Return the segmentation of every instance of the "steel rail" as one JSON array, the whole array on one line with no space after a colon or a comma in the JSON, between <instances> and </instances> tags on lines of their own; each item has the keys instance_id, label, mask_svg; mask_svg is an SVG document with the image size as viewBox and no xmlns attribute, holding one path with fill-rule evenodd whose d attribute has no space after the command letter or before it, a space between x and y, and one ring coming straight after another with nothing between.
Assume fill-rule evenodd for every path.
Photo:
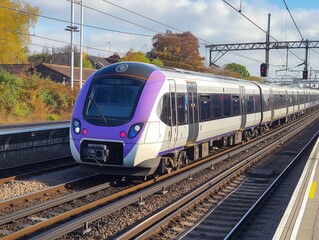
<instances>
[{"instance_id":1,"label":"steel rail","mask_svg":"<svg viewBox=\"0 0 319 240\"><path fill-rule=\"evenodd\" d=\"M117 201L101 207L89 213L83 214L79 217L51 229L30 239L53 239L64 235L88 224L98 219L108 215L124 207L137 202L150 195L160 191L177 182L189 177L202 170L210 167L217 163L246 150L264 140L261 137L254 142L250 142L243 145L242 149L235 148L237 149L232 152L222 153L217 157L208 157L207 160L203 160L174 172L160 177L157 179L145 182L133 188L130 188L116 194L98 200L76 209L72 210L43 222L37 224L28 229L23 229L4 238L5 239L12 239L22 237L28 234L30 234L40 229L51 225L65 219L106 203L110 201L121 197L121 199ZM285 139L289 139L296 132L285 135ZM288 130L282 128L279 132L281 133ZM278 131L271 133L272 136L278 134ZM316 114L312 114L314 120L317 117ZM278 141L282 144L285 140L282 139ZM305 128L303 124L300 128ZM125 197L124 196L128 194L132 194ZM151 185L151 188L146 188Z\"/></svg>"},{"instance_id":2,"label":"steel rail","mask_svg":"<svg viewBox=\"0 0 319 240\"><path fill-rule=\"evenodd\" d=\"M26 194L12 198L6 200L0 201L0 210L5 208L19 203L24 202L41 197L47 195L49 195L56 192L68 190L72 184L76 184L76 183L93 177L98 175L100 174L94 174L83 178L77 179L72 181L48 188L34 192ZM1 221L0 219L0 223L1 225Z\"/></svg>"}]
</instances>

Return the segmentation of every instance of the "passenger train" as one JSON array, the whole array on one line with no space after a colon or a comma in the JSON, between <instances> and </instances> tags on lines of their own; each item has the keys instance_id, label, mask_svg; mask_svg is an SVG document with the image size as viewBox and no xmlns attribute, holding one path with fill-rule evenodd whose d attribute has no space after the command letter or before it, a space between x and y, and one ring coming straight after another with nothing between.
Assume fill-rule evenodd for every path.
<instances>
[{"instance_id":1,"label":"passenger train","mask_svg":"<svg viewBox=\"0 0 319 240\"><path fill-rule=\"evenodd\" d=\"M114 175L135 176L145 176L165 173L208 155L210 150L217 142L221 142L225 145L235 145L268 131L270 125L287 123L307 111L319 106L319 90L266 84L210 74L198 73L174 68L160 67L148 64L133 62L120 62L100 69L89 77L79 94L73 112L70 130L70 147L74 159L84 167L97 172Z\"/></svg>"}]
</instances>

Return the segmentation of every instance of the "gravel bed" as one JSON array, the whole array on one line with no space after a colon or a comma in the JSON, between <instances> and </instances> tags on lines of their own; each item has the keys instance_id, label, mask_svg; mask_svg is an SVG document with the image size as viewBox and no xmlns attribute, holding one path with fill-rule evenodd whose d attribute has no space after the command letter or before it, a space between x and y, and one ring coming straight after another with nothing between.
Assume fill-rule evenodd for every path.
<instances>
[{"instance_id":1,"label":"gravel bed","mask_svg":"<svg viewBox=\"0 0 319 240\"><path fill-rule=\"evenodd\" d=\"M76 179L85 177L93 174L92 173L83 169L78 166L75 167L69 168L62 170L41 175L28 178L28 180L41 182L48 186L53 186L68 182Z\"/></svg>"},{"instance_id":2,"label":"gravel bed","mask_svg":"<svg viewBox=\"0 0 319 240\"><path fill-rule=\"evenodd\" d=\"M37 181L19 181L15 180L8 183L4 184L0 186L0 201L1 201L15 197L26 194L32 192L38 191L42 189L44 189L48 187L47 185L41 182Z\"/></svg>"},{"instance_id":3,"label":"gravel bed","mask_svg":"<svg viewBox=\"0 0 319 240\"><path fill-rule=\"evenodd\" d=\"M77 167L70 168L62 170L55 172L44 174L37 176L31 177L27 179L21 180L14 180L0 186L0 201L1 201L22 195L37 191L57 185L90 175L93 173L84 170L77 166Z\"/></svg>"}]
</instances>

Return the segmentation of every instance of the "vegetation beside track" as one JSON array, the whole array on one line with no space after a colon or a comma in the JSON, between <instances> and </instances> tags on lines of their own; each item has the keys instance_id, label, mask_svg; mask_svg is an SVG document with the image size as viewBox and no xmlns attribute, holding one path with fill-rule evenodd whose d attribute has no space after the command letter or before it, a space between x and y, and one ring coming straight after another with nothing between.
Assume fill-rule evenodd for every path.
<instances>
[{"instance_id":1,"label":"vegetation beside track","mask_svg":"<svg viewBox=\"0 0 319 240\"><path fill-rule=\"evenodd\" d=\"M70 88L58 83L53 82L49 79L43 79L40 75L24 76L18 77L0 69L0 124L24 122L37 122L55 120L66 120L70 119L74 102L79 91L75 90L72 92Z\"/></svg>"}]
</instances>

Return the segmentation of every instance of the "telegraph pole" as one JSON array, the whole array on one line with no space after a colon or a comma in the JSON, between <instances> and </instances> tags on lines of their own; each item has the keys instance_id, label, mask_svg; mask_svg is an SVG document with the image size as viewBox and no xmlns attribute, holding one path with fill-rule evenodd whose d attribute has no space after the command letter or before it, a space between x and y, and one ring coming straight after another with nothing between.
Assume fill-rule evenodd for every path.
<instances>
[{"instance_id":1,"label":"telegraph pole","mask_svg":"<svg viewBox=\"0 0 319 240\"><path fill-rule=\"evenodd\" d=\"M83 50L83 4L84 0L81 0L81 14L80 19L81 17L80 35L80 89L82 88L83 70L83 58L82 60L83 56L82 54Z\"/></svg>"},{"instance_id":2,"label":"telegraph pole","mask_svg":"<svg viewBox=\"0 0 319 240\"><path fill-rule=\"evenodd\" d=\"M266 32L266 47L265 51L266 49L265 58L265 62L267 66L266 72L266 76L268 76L269 68L269 58L270 42L270 23L271 15L269 12L268 17L268 30Z\"/></svg>"},{"instance_id":3,"label":"telegraph pole","mask_svg":"<svg viewBox=\"0 0 319 240\"><path fill-rule=\"evenodd\" d=\"M70 74L71 84L71 88L73 91L74 81L74 51L73 47L74 41L74 30L73 32L74 26L74 0L71 0L71 42L70 51L71 55L70 64Z\"/></svg>"},{"instance_id":4,"label":"telegraph pole","mask_svg":"<svg viewBox=\"0 0 319 240\"><path fill-rule=\"evenodd\" d=\"M306 49L305 56L305 64L304 68L303 79L308 79L308 53L309 45L308 38L305 42L305 51Z\"/></svg>"}]
</instances>

